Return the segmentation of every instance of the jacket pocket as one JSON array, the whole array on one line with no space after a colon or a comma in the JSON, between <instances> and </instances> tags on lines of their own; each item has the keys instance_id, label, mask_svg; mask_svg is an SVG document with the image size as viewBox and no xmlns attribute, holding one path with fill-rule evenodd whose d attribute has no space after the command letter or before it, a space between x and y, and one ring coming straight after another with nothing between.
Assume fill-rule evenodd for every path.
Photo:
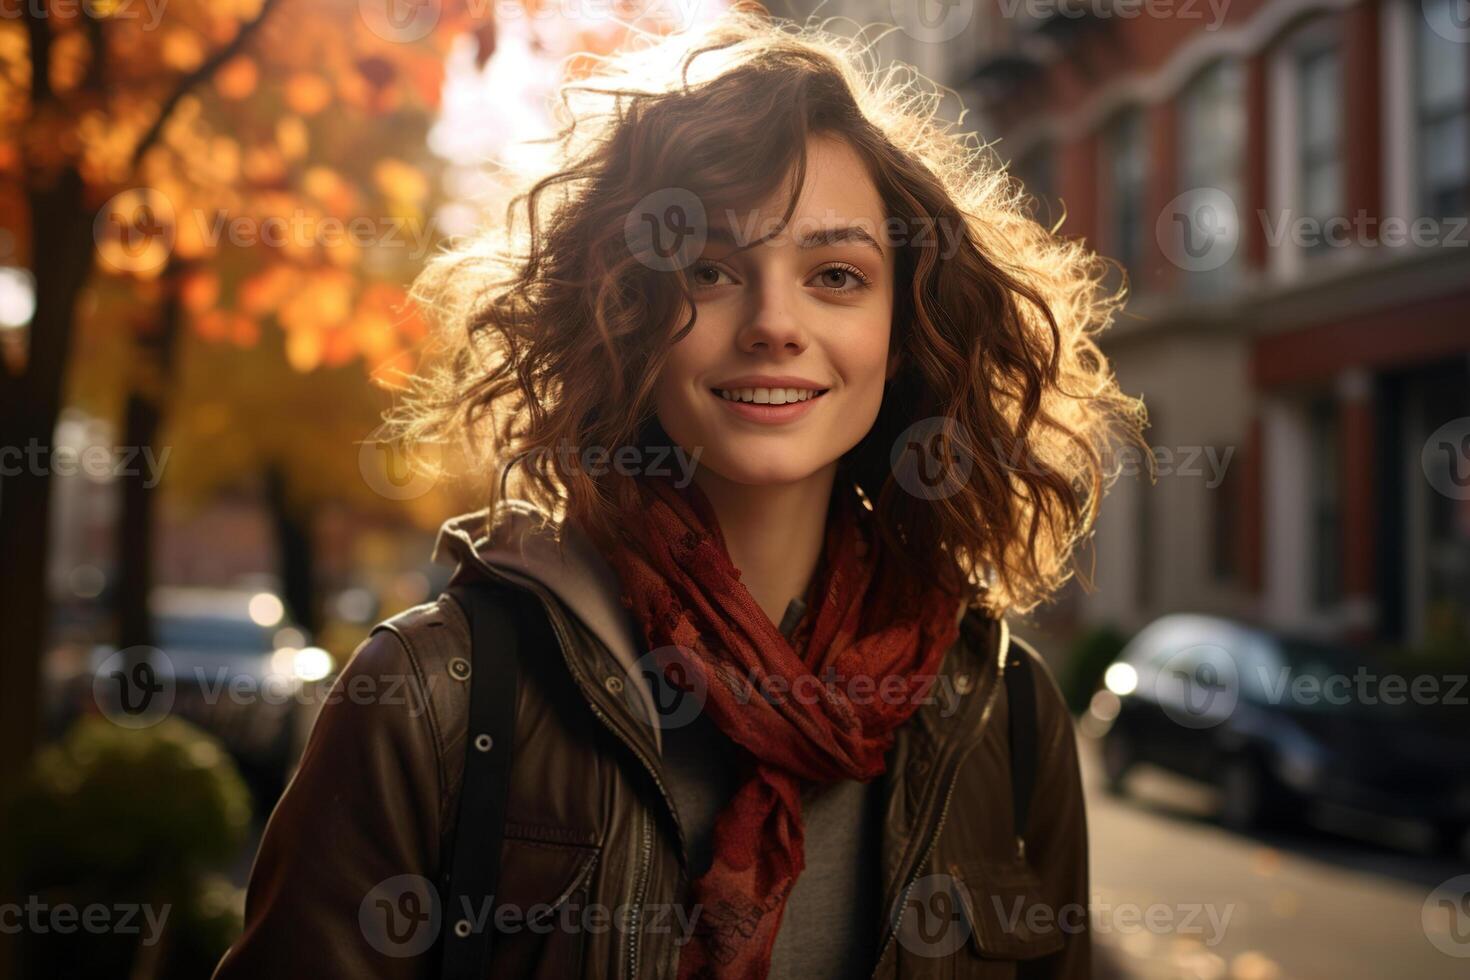
<instances>
[{"instance_id":1,"label":"jacket pocket","mask_svg":"<svg viewBox=\"0 0 1470 980\"><path fill-rule=\"evenodd\" d=\"M587 928L587 901L600 850L597 846L507 835L503 842L498 894L494 898L487 927L493 931L488 977L560 980L582 976Z\"/></svg>"},{"instance_id":2,"label":"jacket pocket","mask_svg":"<svg viewBox=\"0 0 1470 980\"><path fill-rule=\"evenodd\" d=\"M1028 960L1054 953L1065 946L1068 931L1085 927L1085 909L1066 907L1057 909L1044 897L1039 876L1020 854L1008 858L958 862L951 868L961 887L956 888L959 903L968 922L970 951L985 960Z\"/></svg>"}]
</instances>

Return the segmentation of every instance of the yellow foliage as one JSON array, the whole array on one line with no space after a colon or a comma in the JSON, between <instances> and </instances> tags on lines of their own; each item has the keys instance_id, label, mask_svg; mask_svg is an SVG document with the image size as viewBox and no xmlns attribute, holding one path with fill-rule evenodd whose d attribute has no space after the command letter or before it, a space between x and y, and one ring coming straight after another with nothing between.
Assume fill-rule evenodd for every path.
<instances>
[{"instance_id":1,"label":"yellow foliage","mask_svg":"<svg viewBox=\"0 0 1470 980\"><path fill-rule=\"evenodd\" d=\"M79 31L68 31L56 37L51 48L50 83L57 92L69 92L75 90L82 81L91 57L91 46L85 34Z\"/></svg>"},{"instance_id":2,"label":"yellow foliage","mask_svg":"<svg viewBox=\"0 0 1470 980\"><path fill-rule=\"evenodd\" d=\"M164 63L174 69L181 71L190 71L198 67L204 59L206 51L204 43L194 29L182 26L171 27L165 34L161 53Z\"/></svg>"},{"instance_id":3,"label":"yellow foliage","mask_svg":"<svg viewBox=\"0 0 1470 980\"><path fill-rule=\"evenodd\" d=\"M259 72L255 59L240 54L221 66L214 79L215 87L222 97L231 100L242 100L253 94L257 87Z\"/></svg>"},{"instance_id":4,"label":"yellow foliage","mask_svg":"<svg viewBox=\"0 0 1470 980\"><path fill-rule=\"evenodd\" d=\"M424 200L428 193L428 182L423 173L417 168L403 161L394 159L386 159L378 162L374 169L374 179L380 191L387 197L396 201L416 204Z\"/></svg>"},{"instance_id":5,"label":"yellow foliage","mask_svg":"<svg viewBox=\"0 0 1470 980\"><path fill-rule=\"evenodd\" d=\"M298 160L306 155L309 145L309 134L305 123L299 115L285 115L278 120L276 126L276 140L282 157L287 160Z\"/></svg>"},{"instance_id":6,"label":"yellow foliage","mask_svg":"<svg viewBox=\"0 0 1470 980\"><path fill-rule=\"evenodd\" d=\"M349 317L352 306L353 276L332 268L314 272L302 288L298 289L279 309L278 317L283 328L290 332L309 332L339 325Z\"/></svg>"},{"instance_id":7,"label":"yellow foliage","mask_svg":"<svg viewBox=\"0 0 1470 980\"><path fill-rule=\"evenodd\" d=\"M293 111L304 116L312 116L326 108L332 101L332 86L318 74L301 72L294 75L287 81L284 90L286 104Z\"/></svg>"},{"instance_id":8,"label":"yellow foliage","mask_svg":"<svg viewBox=\"0 0 1470 980\"><path fill-rule=\"evenodd\" d=\"M299 270L284 264L272 264L264 270L242 282L237 291L237 302L242 311L257 316L263 316L274 312L286 296L296 288L300 278Z\"/></svg>"},{"instance_id":9,"label":"yellow foliage","mask_svg":"<svg viewBox=\"0 0 1470 980\"><path fill-rule=\"evenodd\" d=\"M209 142L209 152L210 176L219 184L234 184L239 178L241 159L240 147L237 141L227 136L217 136Z\"/></svg>"},{"instance_id":10,"label":"yellow foliage","mask_svg":"<svg viewBox=\"0 0 1470 980\"><path fill-rule=\"evenodd\" d=\"M257 145L251 147L245 152L242 171L244 176L249 182L258 186L274 185L284 179L286 168L285 160L277 147L270 145Z\"/></svg>"},{"instance_id":11,"label":"yellow foliage","mask_svg":"<svg viewBox=\"0 0 1470 980\"><path fill-rule=\"evenodd\" d=\"M191 273L184 277L179 287L180 300L184 308L190 312L197 314L215 307L219 302L220 286L219 275L210 269Z\"/></svg>"},{"instance_id":12,"label":"yellow foliage","mask_svg":"<svg viewBox=\"0 0 1470 980\"><path fill-rule=\"evenodd\" d=\"M285 348L287 361L293 369L301 373L305 373L315 370L321 362L323 350L323 339L321 331L312 329L290 331L285 338Z\"/></svg>"}]
</instances>

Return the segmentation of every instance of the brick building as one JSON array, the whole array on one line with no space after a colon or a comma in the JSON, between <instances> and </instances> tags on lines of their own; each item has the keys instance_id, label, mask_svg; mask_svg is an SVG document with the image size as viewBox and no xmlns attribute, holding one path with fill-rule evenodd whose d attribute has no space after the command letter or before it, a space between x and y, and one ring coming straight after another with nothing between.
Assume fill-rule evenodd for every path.
<instances>
[{"instance_id":1,"label":"brick building","mask_svg":"<svg viewBox=\"0 0 1470 980\"><path fill-rule=\"evenodd\" d=\"M1125 390L1145 396L1153 422L1147 438L1160 459L1158 482L1122 479L1108 499L1096 542L1096 592L1069 597L1077 619L1135 627L1163 612L1188 609L1238 614L1283 627L1416 643L1470 615L1470 167L1470 11L1461 0L978 0L938 5L824 3L819 14L900 23L881 49L954 88L972 114L964 121L991 140L1038 199L1038 212L1125 266L1131 295L1128 311L1104 342Z\"/></svg>"}]
</instances>

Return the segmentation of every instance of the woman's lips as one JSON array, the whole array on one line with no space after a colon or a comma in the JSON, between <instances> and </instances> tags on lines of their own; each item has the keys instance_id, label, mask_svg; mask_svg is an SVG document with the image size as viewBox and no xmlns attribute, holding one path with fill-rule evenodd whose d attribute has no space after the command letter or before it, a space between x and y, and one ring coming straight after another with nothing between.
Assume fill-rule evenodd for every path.
<instances>
[{"instance_id":1,"label":"woman's lips","mask_svg":"<svg viewBox=\"0 0 1470 980\"><path fill-rule=\"evenodd\" d=\"M780 405L764 404L727 399L711 389L710 395L738 417L753 421L770 424L779 424L789 422L807 414L820 399L826 397L826 392L803 401L791 402Z\"/></svg>"}]
</instances>

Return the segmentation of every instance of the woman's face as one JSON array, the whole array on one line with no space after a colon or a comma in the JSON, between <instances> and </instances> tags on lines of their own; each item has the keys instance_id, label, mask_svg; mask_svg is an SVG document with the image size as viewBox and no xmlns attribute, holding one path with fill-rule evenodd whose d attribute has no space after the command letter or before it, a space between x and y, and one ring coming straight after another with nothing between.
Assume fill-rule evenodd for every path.
<instances>
[{"instance_id":1,"label":"woman's face","mask_svg":"<svg viewBox=\"0 0 1470 980\"><path fill-rule=\"evenodd\" d=\"M781 193L748 212L709 214L710 235L701 256L688 270L698 314L696 326L673 346L658 381L655 400L659 421L671 438L715 475L735 483L755 485L801 481L832 465L870 430L878 414L885 381L897 366L889 352L895 261L880 197L857 154L844 141L815 137L809 142L807 179L790 224L768 240L737 252L737 246L771 233L786 203Z\"/></svg>"}]
</instances>

